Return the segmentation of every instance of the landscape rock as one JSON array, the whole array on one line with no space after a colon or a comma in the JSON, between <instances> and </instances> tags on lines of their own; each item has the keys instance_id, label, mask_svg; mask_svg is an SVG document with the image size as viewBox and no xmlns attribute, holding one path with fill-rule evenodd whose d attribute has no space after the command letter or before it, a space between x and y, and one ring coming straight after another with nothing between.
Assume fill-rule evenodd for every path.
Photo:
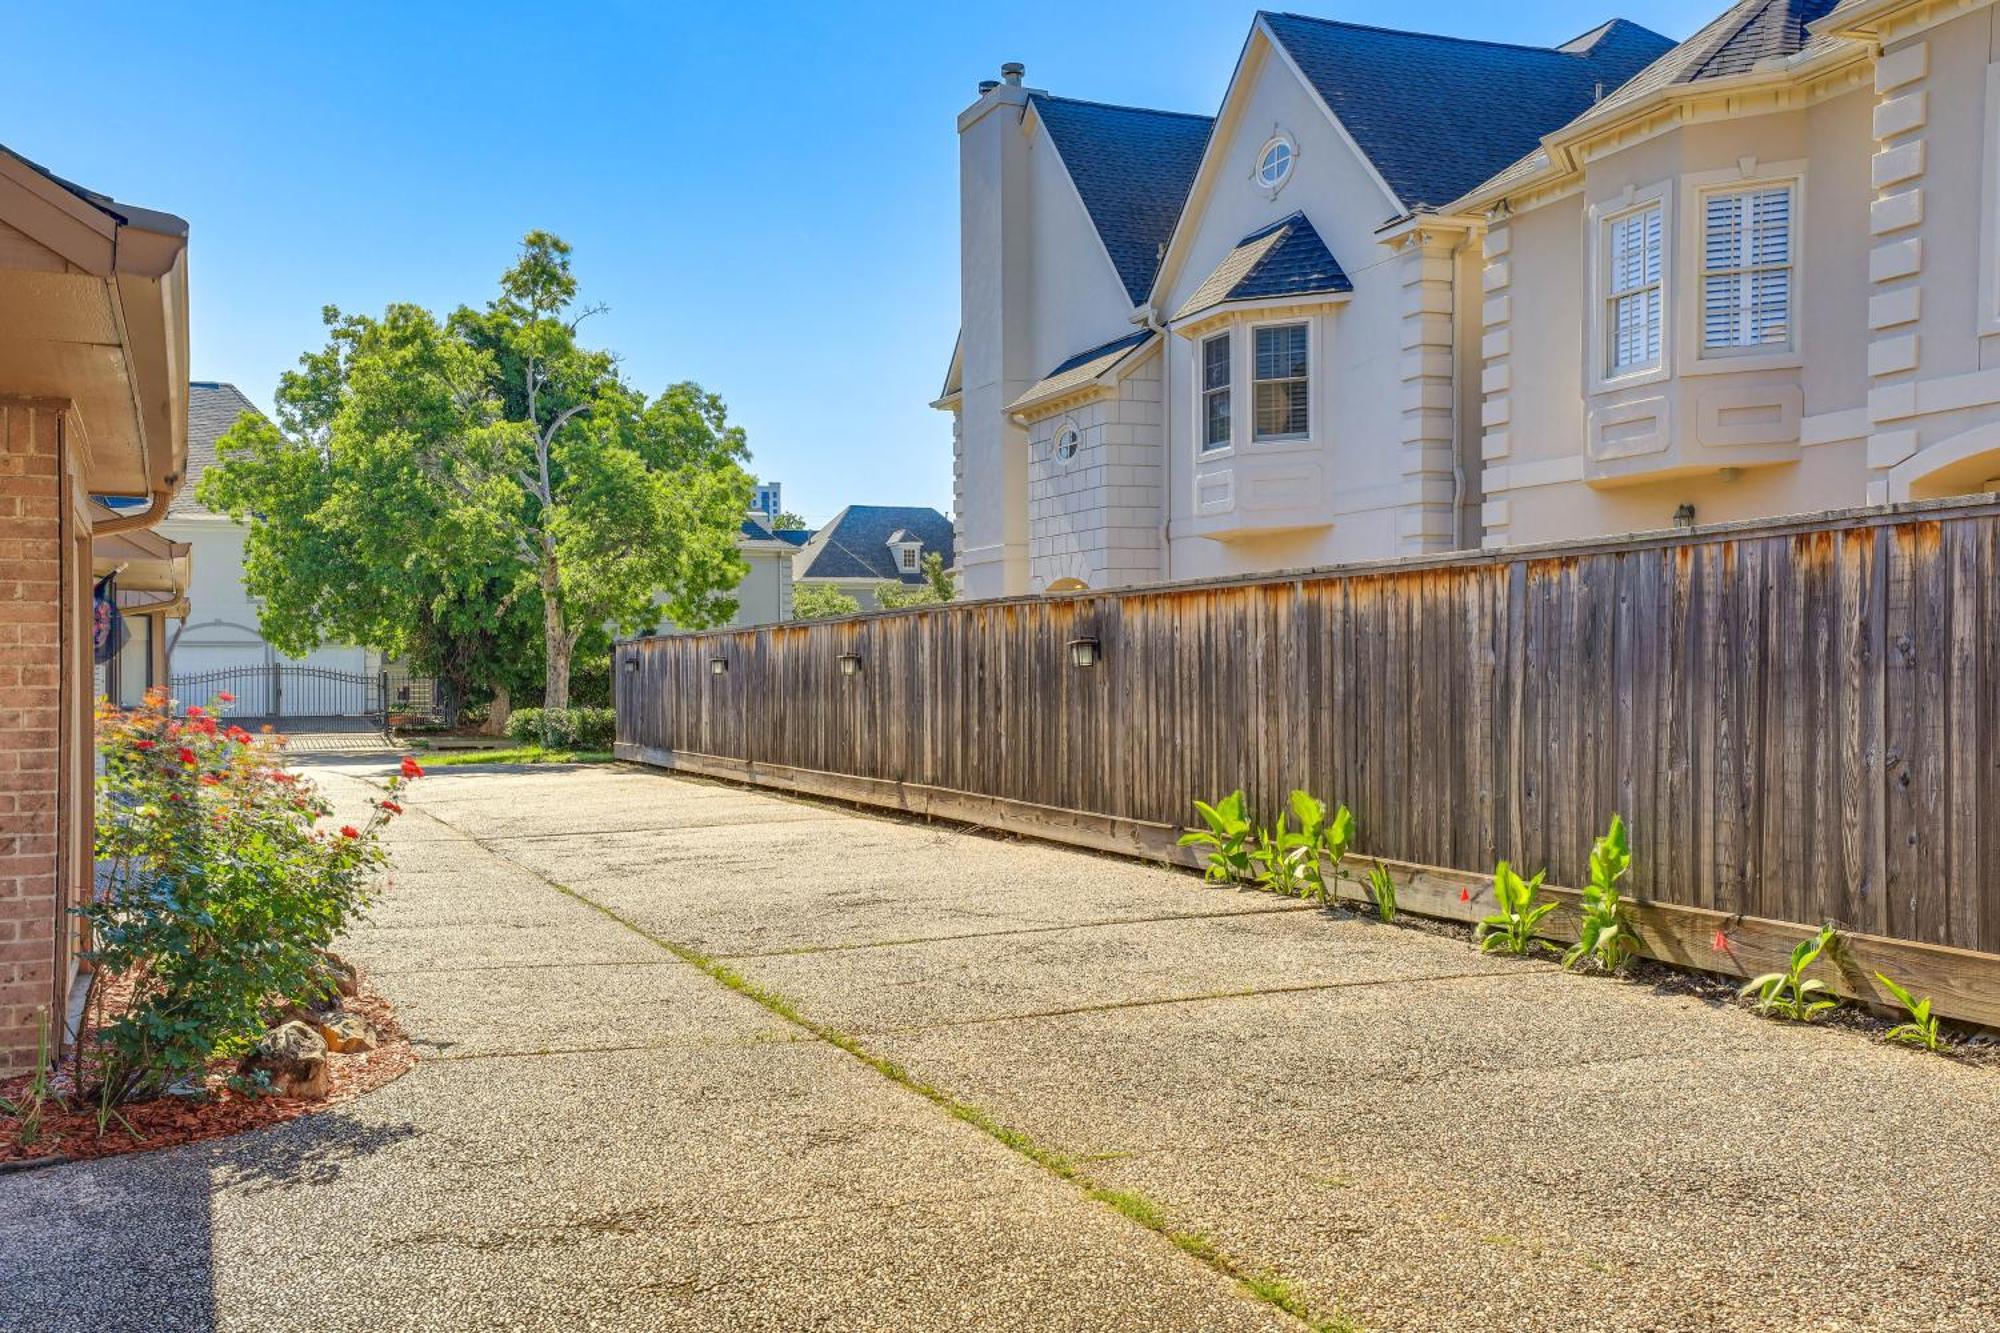
<instances>
[{"instance_id":1,"label":"landscape rock","mask_svg":"<svg viewBox=\"0 0 2000 1333\"><path fill-rule=\"evenodd\" d=\"M312 1099L324 1098L328 1090L329 1072L326 1042L315 1029L300 1021L288 1021L266 1032L252 1052L241 1061L240 1069L243 1074L262 1072L279 1095Z\"/></svg>"},{"instance_id":2,"label":"landscape rock","mask_svg":"<svg viewBox=\"0 0 2000 1333\"><path fill-rule=\"evenodd\" d=\"M312 1024L330 1051L341 1053L351 1053L376 1049L379 1037L367 1019L355 1014L344 1012L334 1012L319 1016Z\"/></svg>"},{"instance_id":3,"label":"landscape rock","mask_svg":"<svg viewBox=\"0 0 2000 1333\"><path fill-rule=\"evenodd\" d=\"M354 998L358 992L358 971L354 966L330 951L320 951L319 981L322 993L329 1001Z\"/></svg>"}]
</instances>

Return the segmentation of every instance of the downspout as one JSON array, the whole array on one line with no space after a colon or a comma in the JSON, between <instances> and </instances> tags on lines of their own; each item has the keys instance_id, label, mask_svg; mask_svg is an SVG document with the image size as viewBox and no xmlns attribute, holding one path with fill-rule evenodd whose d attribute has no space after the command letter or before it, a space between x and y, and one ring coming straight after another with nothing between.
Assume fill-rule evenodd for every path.
<instances>
[{"instance_id":1,"label":"downspout","mask_svg":"<svg viewBox=\"0 0 2000 1333\"><path fill-rule=\"evenodd\" d=\"M162 489L155 489L150 494L150 503L146 509L133 513L93 522L91 526L91 536L110 535L151 526L164 517L177 487L170 485Z\"/></svg>"},{"instance_id":2,"label":"downspout","mask_svg":"<svg viewBox=\"0 0 2000 1333\"><path fill-rule=\"evenodd\" d=\"M1155 309L1150 302L1141 311L1144 326L1160 338L1162 365L1163 496L1162 513L1158 531L1160 554L1160 581L1170 581L1172 577L1170 527L1173 509L1172 490L1174 444L1171 375L1171 342L1165 325L1158 320Z\"/></svg>"}]
</instances>

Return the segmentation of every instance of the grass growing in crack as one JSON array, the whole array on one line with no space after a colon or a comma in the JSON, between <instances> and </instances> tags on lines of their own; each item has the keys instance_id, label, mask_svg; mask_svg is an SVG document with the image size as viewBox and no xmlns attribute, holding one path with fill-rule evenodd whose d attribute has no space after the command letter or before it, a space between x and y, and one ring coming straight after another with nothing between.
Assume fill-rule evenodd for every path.
<instances>
[{"instance_id":1,"label":"grass growing in crack","mask_svg":"<svg viewBox=\"0 0 2000 1333\"><path fill-rule=\"evenodd\" d=\"M1076 1183L1091 1198L1160 1236L1220 1274L1237 1282L1246 1292L1306 1324L1317 1333L1361 1333L1360 1326L1338 1315L1331 1319L1315 1318L1305 1300L1277 1276L1245 1269L1201 1234L1175 1229L1158 1205L1138 1193L1112 1189L1091 1181L1069 1157L1000 1122L982 1108L959 1099L919 1079L895 1061L875 1053L844 1032L806 1016L786 997L753 981L725 963L691 947L652 933L614 910L562 884L544 879L551 887L643 937L723 985L862 1062L877 1073L924 1098L1062 1180Z\"/></svg>"}]
</instances>

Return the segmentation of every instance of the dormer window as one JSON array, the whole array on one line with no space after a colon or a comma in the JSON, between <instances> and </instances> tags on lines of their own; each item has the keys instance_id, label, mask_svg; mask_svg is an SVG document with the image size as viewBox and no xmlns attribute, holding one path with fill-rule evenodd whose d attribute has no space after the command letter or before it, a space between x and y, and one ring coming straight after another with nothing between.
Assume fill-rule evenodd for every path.
<instances>
[{"instance_id":1,"label":"dormer window","mask_svg":"<svg viewBox=\"0 0 2000 1333\"><path fill-rule=\"evenodd\" d=\"M918 569L918 560L919 548L912 545L905 545L900 548L899 553L900 569L913 572Z\"/></svg>"},{"instance_id":2,"label":"dormer window","mask_svg":"<svg viewBox=\"0 0 2000 1333\"><path fill-rule=\"evenodd\" d=\"M898 529L890 535L887 541L898 575L921 573L923 543L904 529Z\"/></svg>"}]
</instances>

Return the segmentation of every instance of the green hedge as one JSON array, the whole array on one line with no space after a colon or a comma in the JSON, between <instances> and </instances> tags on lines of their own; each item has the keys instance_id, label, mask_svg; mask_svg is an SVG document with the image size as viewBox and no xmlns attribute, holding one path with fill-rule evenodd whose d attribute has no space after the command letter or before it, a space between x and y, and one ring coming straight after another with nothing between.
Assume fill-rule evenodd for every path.
<instances>
[{"instance_id":1,"label":"green hedge","mask_svg":"<svg viewBox=\"0 0 2000 1333\"><path fill-rule=\"evenodd\" d=\"M615 734L615 712L609 707L577 707L565 709L522 708L511 713L506 724L506 734L513 740L528 743L543 743L544 718L548 724L547 746L559 749L610 750Z\"/></svg>"}]
</instances>

